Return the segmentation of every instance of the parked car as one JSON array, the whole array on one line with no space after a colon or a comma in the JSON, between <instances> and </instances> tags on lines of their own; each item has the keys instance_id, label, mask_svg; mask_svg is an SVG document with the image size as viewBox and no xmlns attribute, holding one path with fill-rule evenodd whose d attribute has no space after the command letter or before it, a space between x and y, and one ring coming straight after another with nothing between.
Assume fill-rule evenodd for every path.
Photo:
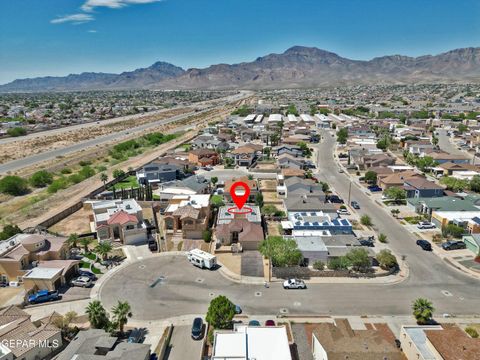
<instances>
[{"instance_id":1,"label":"parked car","mask_svg":"<svg viewBox=\"0 0 480 360\"><path fill-rule=\"evenodd\" d=\"M422 248L423 250L428 251L432 251L432 248L431 243L426 240L420 239L416 241L416 244Z\"/></svg>"},{"instance_id":2,"label":"parked car","mask_svg":"<svg viewBox=\"0 0 480 360\"><path fill-rule=\"evenodd\" d=\"M193 339L198 340L202 338L203 332L203 322L202 318L198 317L194 319L192 326L191 335Z\"/></svg>"},{"instance_id":3,"label":"parked car","mask_svg":"<svg viewBox=\"0 0 480 360\"><path fill-rule=\"evenodd\" d=\"M91 272L84 270L80 270L76 273L80 276L85 276L89 278L93 281L97 280L97 279L96 275Z\"/></svg>"},{"instance_id":4,"label":"parked car","mask_svg":"<svg viewBox=\"0 0 480 360\"><path fill-rule=\"evenodd\" d=\"M70 282L71 286L75 286L82 287L86 288L91 286L93 283L93 282L89 277L85 276L81 276L75 279Z\"/></svg>"},{"instance_id":5,"label":"parked car","mask_svg":"<svg viewBox=\"0 0 480 360\"><path fill-rule=\"evenodd\" d=\"M144 334L142 330L137 328L136 328L131 331L127 341L129 343L140 343L142 342L144 338Z\"/></svg>"},{"instance_id":6,"label":"parked car","mask_svg":"<svg viewBox=\"0 0 480 360\"><path fill-rule=\"evenodd\" d=\"M239 305L235 305L235 314L241 314L242 312L242 310L240 306Z\"/></svg>"},{"instance_id":7,"label":"parked car","mask_svg":"<svg viewBox=\"0 0 480 360\"><path fill-rule=\"evenodd\" d=\"M417 224L417 228L420 229L432 229L436 228L435 224L432 223L427 221L422 221Z\"/></svg>"},{"instance_id":8,"label":"parked car","mask_svg":"<svg viewBox=\"0 0 480 360\"><path fill-rule=\"evenodd\" d=\"M370 192L378 192L382 191L382 188L376 185L372 185L367 187Z\"/></svg>"},{"instance_id":9,"label":"parked car","mask_svg":"<svg viewBox=\"0 0 480 360\"><path fill-rule=\"evenodd\" d=\"M443 249L448 251L451 250L465 249L466 248L466 244L462 241L448 241L444 243L443 242L442 247Z\"/></svg>"},{"instance_id":10,"label":"parked car","mask_svg":"<svg viewBox=\"0 0 480 360\"><path fill-rule=\"evenodd\" d=\"M330 203L338 203L343 204L344 202L343 198L342 200L338 195L329 195L327 199Z\"/></svg>"},{"instance_id":11,"label":"parked car","mask_svg":"<svg viewBox=\"0 0 480 360\"><path fill-rule=\"evenodd\" d=\"M337 210L337 214L342 215L350 215L349 211L345 208L341 208Z\"/></svg>"},{"instance_id":12,"label":"parked car","mask_svg":"<svg viewBox=\"0 0 480 360\"><path fill-rule=\"evenodd\" d=\"M46 290L41 290L33 294L28 297L28 302L31 304L36 304L61 299L57 290L50 291L45 289Z\"/></svg>"},{"instance_id":13,"label":"parked car","mask_svg":"<svg viewBox=\"0 0 480 360\"><path fill-rule=\"evenodd\" d=\"M285 281L284 280L283 287L285 289L306 289L306 285L303 280L293 278Z\"/></svg>"},{"instance_id":14,"label":"parked car","mask_svg":"<svg viewBox=\"0 0 480 360\"><path fill-rule=\"evenodd\" d=\"M265 322L265 326L276 326L276 325L274 320L268 320Z\"/></svg>"},{"instance_id":15,"label":"parked car","mask_svg":"<svg viewBox=\"0 0 480 360\"><path fill-rule=\"evenodd\" d=\"M261 326L260 322L257 320L250 320L248 324L248 326Z\"/></svg>"},{"instance_id":16,"label":"parked car","mask_svg":"<svg viewBox=\"0 0 480 360\"><path fill-rule=\"evenodd\" d=\"M376 246L374 244L374 241L370 239L363 239L359 241L362 246L372 247Z\"/></svg>"},{"instance_id":17,"label":"parked car","mask_svg":"<svg viewBox=\"0 0 480 360\"><path fill-rule=\"evenodd\" d=\"M360 206L358 202L356 201L351 201L351 204L352 208L356 209L360 209Z\"/></svg>"}]
</instances>

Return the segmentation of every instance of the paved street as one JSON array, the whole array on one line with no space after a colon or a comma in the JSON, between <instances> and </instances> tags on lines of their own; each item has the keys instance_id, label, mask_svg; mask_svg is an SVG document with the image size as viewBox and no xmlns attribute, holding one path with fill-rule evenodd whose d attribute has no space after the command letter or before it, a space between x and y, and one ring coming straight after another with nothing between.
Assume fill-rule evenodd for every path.
<instances>
[{"instance_id":1,"label":"paved street","mask_svg":"<svg viewBox=\"0 0 480 360\"><path fill-rule=\"evenodd\" d=\"M439 129L437 130L438 136L438 141L439 139L438 145L440 149L448 153L456 155L461 155L466 156L469 158L473 158L473 156L467 152L462 150L460 150L450 141L450 137L447 135L447 131L443 129Z\"/></svg>"},{"instance_id":2,"label":"paved street","mask_svg":"<svg viewBox=\"0 0 480 360\"><path fill-rule=\"evenodd\" d=\"M172 360L201 359L202 343L203 338L198 340L193 340L191 336L191 326L186 325L184 326L175 326L173 330L169 348L166 353L165 359Z\"/></svg>"},{"instance_id":3,"label":"paved street","mask_svg":"<svg viewBox=\"0 0 480 360\"><path fill-rule=\"evenodd\" d=\"M437 316L446 313L458 315L480 315L479 282L452 268L435 254L422 251L415 243L415 238L408 232L383 209L376 204L344 174L340 174L332 155L335 139L327 135L318 146L319 151L317 176L331 185L346 200L351 183L351 196L361 204L359 213L370 215L377 229L388 236L390 248L397 254L405 257L410 270L408 278L399 284L341 284L337 283L311 284L305 291L288 291L283 289L280 283L274 283L267 289L260 285L234 283L226 279L217 271L202 270L192 266L183 256L156 256L128 266L115 273L100 289L100 298L108 309L119 299L130 301L135 319L153 320L188 314L198 314L205 313L211 298L223 294L242 307L246 314L260 315L285 313L294 314L339 315L407 315L411 313L411 302L419 296L433 300Z\"/></svg>"}]
</instances>

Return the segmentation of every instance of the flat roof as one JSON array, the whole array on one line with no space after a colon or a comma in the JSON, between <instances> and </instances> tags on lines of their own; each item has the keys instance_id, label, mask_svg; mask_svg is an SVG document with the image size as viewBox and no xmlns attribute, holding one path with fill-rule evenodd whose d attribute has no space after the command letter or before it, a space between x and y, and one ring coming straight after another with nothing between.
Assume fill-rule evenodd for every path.
<instances>
[{"instance_id":1,"label":"flat roof","mask_svg":"<svg viewBox=\"0 0 480 360\"><path fill-rule=\"evenodd\" d=\"M443 330L441 326L429 326L423 327L415 326L409 327L407 326L403 328L410 337L422 355L425 360L436 360L437 358L430 350L427 344L427 337L424 330Z\"/></svg>"},{"instance_id":2,"label":"flat roof","mask_svg":"<svg viewBox=\"0 0 480 360\"><path fill-rule=\"evenodd\" d=\"M39 279L50 280L54 278L58 275L62 273L63 269L61 268L52 268L36 267L26 273L27 274L22 277L25 279Z\"/></svg>"},{"instance_id":3,"label":"flat roof","mask_svg":"<svg viewBox=\"0 0 480 360\"><path fill-rule=\"evenodd\" d=\"M270 327L256 327L240 326L234 331L219 331L215 332L215 336L212 360L248 359L263 360L291 360L290 349L286 329L284 326Z\"/></svg>"}]
</instances>

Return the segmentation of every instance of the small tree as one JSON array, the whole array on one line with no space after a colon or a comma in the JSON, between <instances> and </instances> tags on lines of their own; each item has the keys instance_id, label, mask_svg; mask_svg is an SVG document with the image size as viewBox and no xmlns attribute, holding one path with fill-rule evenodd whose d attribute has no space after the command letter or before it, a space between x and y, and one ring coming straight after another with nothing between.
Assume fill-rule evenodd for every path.
<instances>
[{"instance_id":1,"label":"small tree","mask_svg":"<svg viewBox=\"0 0 480 360\"><path fill-rule=\"evenodd\" d=\"M348 130L345 128L343 128L337 131L337 141L341 144L346 144L348 136Z\"/></svg>"},{"instance_id":2,"label":"small tree","mask_svg":"<svg viewBox=\"0 0 480 360\"><path fill-rule=\"evenodd\" d=\"M210 182L212 183L213 187L215 187L218 181L218 177L211 177Z\"/></svg>"},{"instance_id":3,"label":"small tree","mask_svg":"<svg viewBox=\"0 0 480 360\"><path fill-rule=\"evenodd\" d=\"M263 196L261 192L258 192L255 197L255 204L261 208L262 206L263 208L264 202Z\"/></svg>"},{"instance_id":4,"label":"small tree","mask_svg":"<svg viewBox=\"0 0 480 360\"><path fill-rule=\"evenodd\" d=\"M232 327L232 321L235 314L235 306L226 296L220 295L222 296L218 296L211 301L208 309L206 317L206 321L215 329L228 329Z\"/></svg>"},{"instance_id":5,"label":"small tree","mask_svg":"<svg viewBox=\"0 0 480 360\"><path fill-rule=\"evenodd\" d=\"M3 229L0 233L0 240L4 240L8 239L13 236L19 233L22 233L22 230L16 225L10 224L8 224L4 226Z\"/></svg>"},{"instance_id":6,"label":"small tree","mask_svg":"<svg viewBox=\"0 0 480 360\"><path fill-rule=\"evenodd\" d=\"M351 250L345 255L346 258L354 269L355 270L363 272L370 268L371 264L370 257L369 259L368 253L365 249L361 248L355 248Z\"/></svg>"},{"instance_id":7,"label":"small tree","mask_svg":"<svg viewBox=\"0 0 480 360\"><path fill-rule=\"evenodd\" d=\"M442 235L445 237L451 236L455 238L461 238L464 233L465 233L465 229L462 227L458 225L454 224L449 224L443 227L442 228Z\"/></svg>"},{"instance_id":8,"label":"small tree","mask_svg":"<svg viewBox=\"0 0 480 360\"><path fill-rule=\"evenodd\" d=\"M371 219L369 215L363 215L362 217L361 215L360 221L362 225L367 226L372 226L373 224Z\"/></svg>"},{"instance_id":9,"label":"small tree","mask_svg":"<svg viewBox=\"0 0 480 360\"><path fill-rule=\"evenodd\" d=\"M396 258L390 251L391 250L383 249L385 250L381 250L377 255L376 258L382 268L386 269L390 269L398 266L398 264Z\"/></svg>"},{"instance_id":10,"label":"small tree","mask_svg":"<svg viewBox=\"0 0 480 360\"><path fill-rule=\"evenodd\" d=\"M406 198L406 191L398 187L394 186L385 190L384 193L388 198L393 200L397 203Z\"/></svg>"},{"instance_id":11,"label":"small tree","mask_svg":"<svg viewBox=\"0 0 480 360\"><path fill-rule=\"evenodd\" d=\"M479 336L478 331L474 328L469 326L465 328L465 332L473 338L478 338Z\"/></svg>"},{"instance_id":12,"label":"small tree","mask_svg":"<svg viewBox=\"0 0 480 360\"><path fill-rule=\"evenodd\" d=\"M202 231L202 236L203 240L207 243L210 243L212 238L212 234L211 230L207 230L209 229Z\"/></svg>"},{"instance_id":13,"label":"small tree","mask_svg":"<svg viewBox=\"0 0 480 360\"><path fill-rule=\"evenodd\" d=\"M97 300L92 300L88 305L86 309L86 313L92 327L98 329L107 329L109 325L108 315L106 311L101 302Z\"/></svg>"},{"instance_id":14,"label":"small tree","mask_svg":"<svg viewBox=\"0 0 480 360\"><path fill-rule=\"evenodd\" d=\"M424 325L430 323L432 319L433 313L435 310L433 306L432 302L424 298L417 298L412 305L413 314L417 321L418 325Z\"/></svg>"},{"instance_id":15,"label":"small tree","mask_svg":"<svg viewBox=\"0 0 480 360\"><path fill-rule=\"evenodd\" d=\"M108 241L101 241L96 247L95 249L97 253L101 255L103 260L107 260L106 259L108 255L112 250L113 248L112 244Z\"/></svg>"},{"instance_id":16,"label":"small tree","mask_svg":"<svg viewBox=\"0 0 480 360\"><path fill-rule=\"evenodd\" d=\"M113 307L112 311L113 315L114 322L119 325L118 326L121 334L125 333L124 332L124 327L127 323L129 318L133 317L132 316L131 307L129 303L127 302L118 301L117 305Z\"/></svg>"},{"instance_id":17,"label":"small tree","mask_svg":"<svg viewBox=\"0 0 480 360\"><path fill-rule=\"evenodd\" d=\"M126 175L125 171L124 171L120 169L115 169L113 172L113 177L116 179L123 177Z\"/></svg>"},{"instance_id":18,"label":"small tree","mask_svg":"<svg viewBox=\"0 0 480 360\"><path fill-rule=\"evenodd\" d=\"M108 180L108 175L105 173L101 173L100 175L100 179L102 182L105 188L106 183Z\"/></svg>"},{"instance_id":19,"label":"small tree","mask_svg":"<svg viewBox=\"0 0 480 360\"><path fill-rule=\"evenodd\" d=\"M93 239L89 237L84 237L79 240L80 244L82 245L84 249L84 253L88 253L88 247L93 241Z\"/></svg>"},{"instance_id":20,"label":"small tree","mask_svg":"<svg viewBox=\"0 0 480 360\"><path fill-rule=\"evenodd\" d=\"M364 178L367 183L369 183L373 184L377 182L377 173L376 173L373 171L367 171L365 174Z\"/></svg>"},{"instance_id":21,"label":"small tree","mask_svg":"<svg viewBox=\"0 0 480 360\"><path fill-rule=\"evenodd\" d=\"M67 240L67 244L68 244L70 248L76 248L77 246L78 238L79 240L78 234L74 233L72 233Z\"/></svg>"},{"instance_id":22,"label":"small tree","mask_svg":"<svg viewBox=\"0 0 480 360\"><path fill-rule=\"evenodd\" d=\"M302 259L303 255L298 248L297 243L292 239L285 239L281 236L268 236L267 239L263 240L260 245L259 248L260 253L267 258L271 258L273 266L280 267L298 265Z\"/></svg>"}]
</instances>

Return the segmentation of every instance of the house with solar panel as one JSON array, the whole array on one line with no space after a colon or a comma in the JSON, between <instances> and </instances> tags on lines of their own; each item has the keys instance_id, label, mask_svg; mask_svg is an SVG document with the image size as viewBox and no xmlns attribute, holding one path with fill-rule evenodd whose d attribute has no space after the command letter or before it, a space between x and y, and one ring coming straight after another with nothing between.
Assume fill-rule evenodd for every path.
<instances>
[{"instance_id":1,"label":"house with solar panel","mask_svg":"<svg viewBox=\"0 0 480 360\"><path fill-rule=\"evenodd\" d=\"M352 225L348 219L341 218L334 214L327 213L320 211L290 211L288 214L288 221L282 221L282 228L285 234L284 237L295 241L303 256L303 263L306 265L312 265L317 261L328 262L329 259L344 256L354 247L363 246L353 232ZM372 258L375 254L370 248L366 248Z\"/></svg>"}]
</instances>

